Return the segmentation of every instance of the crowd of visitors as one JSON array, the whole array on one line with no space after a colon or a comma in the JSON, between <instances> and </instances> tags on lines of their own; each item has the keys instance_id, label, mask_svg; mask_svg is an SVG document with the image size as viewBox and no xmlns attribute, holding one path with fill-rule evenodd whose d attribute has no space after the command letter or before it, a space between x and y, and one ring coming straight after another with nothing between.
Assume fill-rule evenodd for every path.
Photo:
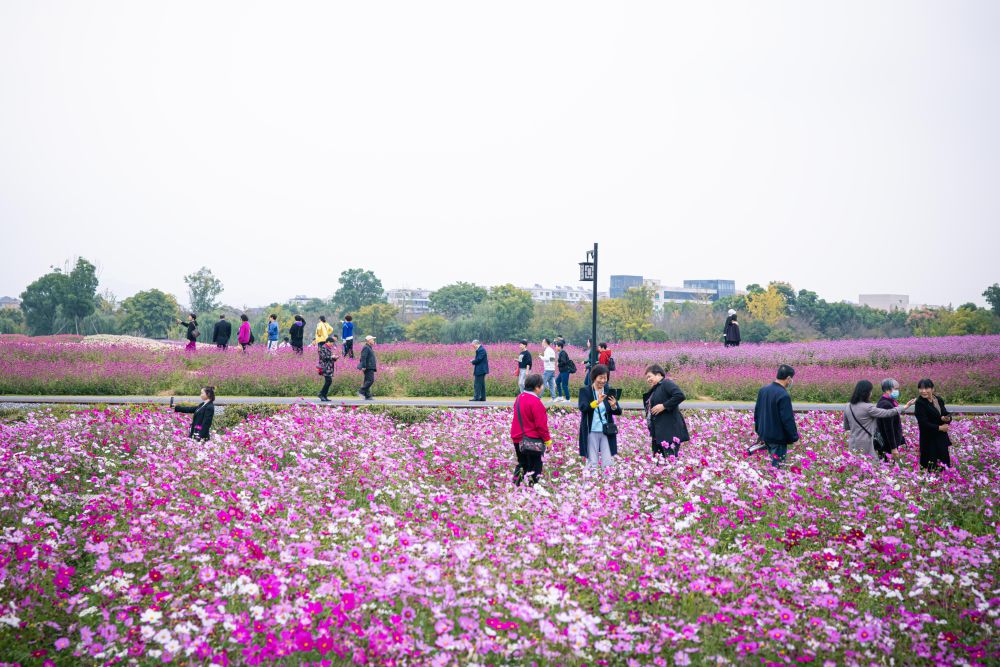
<instances>
[{"instance_id":1,"label":"crowd of visitors","mask_svg":"<svg viewBox=\"0 0 1000 667\"><path fill-rule=\"evenodd\" d=\"M951 465L949 432L953 419L930 379L921 379L917 386L919 396L900 405L900 383L892 377L881 381L879 399L873 403L874 384L866 379L857 382L842 416L849 449L877 461L892 462L896 451L906 445L901 416L913 406L918 428L920 465L928 471ZM571 401L570 380L579 371L562 336L541 339L542 373L533 373L535 361L528 340L520 340L515 373L519 393L515 401L511 435L517 459L515 483L520 484L525 477L532 486L540 479L545 448L551 443L542 396L547 387L552 404ZM580 415L578 450L590 470L612 467L618 450L615 417L622 415L621 392L609 383L616 363L608 342L599 342L595 359L591 353L592 341L588 339L581 362L585 371L577 402ZM651 440L651 453L657 462L676 455L691 438L680 406L687 398L679 386L668 377L668 367L653 363L645 368L646 391L642 396L642 408ZM795 369L781 364L774 380L758 391L753 418L756 440L748 449L749 454L766 449L772 466L781 468L790 449L800 442L789 390L794 385ZM325 317L319 317L313 341L318 353L316 371L323 379L318 400L326 403L338 360L354 357L354 322L348 313L341 322L341 341ZM176 411L194 414L190 436L207 440L214 412L215 388L205 386L198 406L175 406ZM374 336L367 335L356 367L364 377L357 396L371 401L377 368ZM486 377L490 372L488 351L479 340L472 340L473 402L486 402ZM296 314L284 342L297 354L303 355L306 321ZM227 350L233 327L222 314L212 330L212 342L221 350ZM741 342L737 312L729 310L723 333L725 347L737 347ZM196 313L190 313L187 320L176 322L185 329L186 349L193 351L200 336ZM255 341L246 313L242 315L236 338L243 352ZM267 350L274 353L280 346L277 314L269 315L267 325Z\"/></svg>"}]
</instances>

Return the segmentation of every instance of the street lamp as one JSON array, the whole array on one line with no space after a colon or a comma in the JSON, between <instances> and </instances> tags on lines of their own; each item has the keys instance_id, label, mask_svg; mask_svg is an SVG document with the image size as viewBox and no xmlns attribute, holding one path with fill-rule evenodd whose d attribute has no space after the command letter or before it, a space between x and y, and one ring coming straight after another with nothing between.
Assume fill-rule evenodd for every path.
<instances>
[{"instance_id":1,"label":"street lamp","mask_svg":"<svg viewBox=\"0 0 1000 667\"><path fill-rule=\"evenodd\" d=\"M587 251L585 261L579 263L580 271L580 282L593 282L592 313L592 328L591 345L589 353L589 358L591 369L596 365L597 357L597 311L598 289L597 274L598 266L598 244L594 242L594 247L592 251Z\"/></svg>"}]
</instances>

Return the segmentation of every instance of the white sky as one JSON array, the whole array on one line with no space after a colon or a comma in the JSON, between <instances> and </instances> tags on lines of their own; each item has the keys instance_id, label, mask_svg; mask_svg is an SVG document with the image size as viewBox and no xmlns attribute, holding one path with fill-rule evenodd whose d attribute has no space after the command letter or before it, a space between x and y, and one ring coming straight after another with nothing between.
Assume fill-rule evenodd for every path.
<instances>
[{"instance_id":1,"label":"white sky","mask_svg":"<svg viewBox=\"0 0 1000 667\"><path fill-rule=\"evenodd\" d=\"M994 0L775 2L194 2L4 0L0 5L0 293L14 296L51 266L79 254L100 265L101 283L121 297L154 286L186 298L182 276L206 264L225 282L224 302L261 305L298 294L328 297L341 270L357 266L373 269L387 287L437 287L450 282L575 284L584 251L599 240L603 291L610 273L640 274L677 285L687 278L733 278L739 286L782 278L831 300L856 299L859 292L907 293L915 303L984 302L980 292L1000 278L996 253L1000 243L1000 3Z\"/></svg>"}]
</instances>

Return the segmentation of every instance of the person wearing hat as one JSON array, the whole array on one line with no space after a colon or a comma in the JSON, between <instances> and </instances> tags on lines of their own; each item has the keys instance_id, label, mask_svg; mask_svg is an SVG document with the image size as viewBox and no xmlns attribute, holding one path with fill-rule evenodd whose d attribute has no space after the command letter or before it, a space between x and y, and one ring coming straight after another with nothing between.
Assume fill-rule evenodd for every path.
<instances>
[{"instance_id":1,"label":"person wearing hat","mask_svg":"<svg viewBox=\"0 0 1000 667\"><path fill-rule=\"evenodd\" d=\"M741 338L737 318L737 312L733 309L729 309L724 328L724 347L736 347L740 345Z\"/></svg>"},{"instance_id":2,"label":"person wearing hat","mask_svg":"<svg viewBox=\"0 0 1000 667\"><path fill-rule=\"evenodd\" d=\"M332 378L335 371L335 363L339 357L337 343L337 337L331 333L325 341L318 345L318 363L317 370L324 379L324 383L318 396L320 402L329 402L328 392L332 383Z\"/></svg>"},{"instance_id":3,"label":"person wearing hat","mask_svg":"<svg viewBox=\"0 0 1000 667\"><path fill-rule=\"evenodd\" d=\"M377 363L374 351L375 337L368 334L365 338L365 344L362 349L358 366L358 370L362 370L364 380L362 386L359 391L359 396L366 400L373 400L371 392L371 388L374 382L377 369Z\"/></svg>"}]
</instances>

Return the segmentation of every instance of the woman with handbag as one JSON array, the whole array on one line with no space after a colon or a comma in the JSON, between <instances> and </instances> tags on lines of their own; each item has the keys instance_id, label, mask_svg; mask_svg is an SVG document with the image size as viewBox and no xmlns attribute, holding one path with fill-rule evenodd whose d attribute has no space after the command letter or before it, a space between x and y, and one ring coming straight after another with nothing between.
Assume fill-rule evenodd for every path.
<instances>
[{"instance_id":1,"label":"woman with handbag","mask_svg":"<svg viewBox=\"0 0 1000 667\"><path fill-rule=\"evenodd\" d=\"M324 378L324 383L318 395L320 402L329 402L328 392L332 383L332 378L335 372L335 363L339 359L337 343L337 337L331 334L326 340L318 346L318 360L317 373Z\"/></svg>"},{"instance_id":2,"label":"woman with handbag","mask_svg":"<svg viewBox=\"0 0 1000 667\"><path fill-rule=\"evenodd\" d=\"M525 389L515 400L513 408L514 414L511 429L511 438L513 442L517 461L513 482L518 486L527 474L530 487L538 482L542 472L543 458L546 446L551 444L551 437L547 423L547 412L540 398L544 387L542 374L528 374L525 380Z\"/></svg>"},{"instance_id":3,"label":"woman with handbag","mask_svg":"<svg viewBox=\"0 0 1000 667\"><path fill-rule=\"evenodd\" d=\"M916 401L915 414L919 431L919 451L921 467L932 472L942 466L951 467L949 430L952 418L945 406L943 399L935 394L934 383L929 379L921 379L917 385L920 396Z\"/></svg>"},{"instance_id":4,"label":"woman with handbag","mask_svg":"<svg viewBox=\"0 0 1000 667\"><path fill-rule=\"evenodd\" d=\"M915 403L913 398L904 406L900 406L890 409L879 408L870 402L873 387L872 383L866 380L861 380L856 385L850 400L844 411L844 424L845 430L849 431L848 444L850 449L868 456L878 462L879 457L876 451L876 440L878 440L878 449L884 449L882 437L877 428L877 419L901 415L907 409Z\"/></svg>"},{"instance_id":5,"label":"woman with handbag","mask_svg":"<svg viewBox=\"0 0 1000 667\"><path fill-rule=\"evenodd\" d=\"M677 455L682 444L689 442L690 436L683 415L679 409L680 404L687 398L677 384L667 378L665 369L656 363L647 367L645 373L645 380L649 389L643 396L643 401L647 423L652 440L652 454L662 456Z\"/></svg>"},{"instance_id":6,"label":"woman with handbag","mask_svg":"<svg viewBox=\"0 0 1000 667\"><path fill-rule=\"evenodd\" d=\"M608 468L614 464L613 457L617 455L617 438L618 428L614 421L613 415L622 415L622 409L617 400L620 393L615 391L607 384L609 372L607 366L596 364L590 372L591 384L580 388L578 406L581 412L581 419L579 439L579 455L587 459L588 468Z\"/></svg>"}]
</instances>

